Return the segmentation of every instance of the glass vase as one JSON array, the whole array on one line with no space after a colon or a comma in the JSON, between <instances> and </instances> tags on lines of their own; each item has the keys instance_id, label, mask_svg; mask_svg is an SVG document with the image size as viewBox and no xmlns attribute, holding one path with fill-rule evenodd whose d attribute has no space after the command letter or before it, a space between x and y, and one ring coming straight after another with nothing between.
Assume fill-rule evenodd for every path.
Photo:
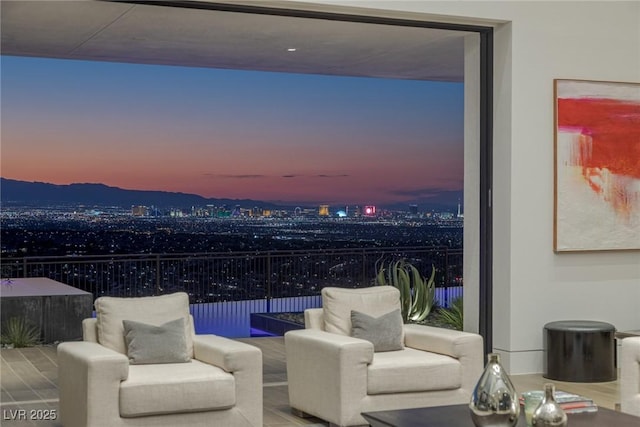
<instances>
[{"instance_id":1,"label":"glass vase","mask_svg":"<svg viewBox=\"0 0 640 427\"><path fill-rule=\"evenodd\" d=\"M541 427L567 427L567 415L555 399L554 395L555 391L555 386L548 382L544 387L545 394L539 406L534 411L532 417L532 426Z\"/></svg>"},{"instance_id":2,"label":"glass vase","mask_svg":"<svg viewBox=\"0 0 640 427\"><path fill-rule=\"evenodd\" d=\"M498 354L490 353L488 356L488 362L472 393L471 400L469 406L473 423L478 427L512 427L517 424L520 410L519 399L515 388L500 362Z\"/></svg>"}]
</instances>

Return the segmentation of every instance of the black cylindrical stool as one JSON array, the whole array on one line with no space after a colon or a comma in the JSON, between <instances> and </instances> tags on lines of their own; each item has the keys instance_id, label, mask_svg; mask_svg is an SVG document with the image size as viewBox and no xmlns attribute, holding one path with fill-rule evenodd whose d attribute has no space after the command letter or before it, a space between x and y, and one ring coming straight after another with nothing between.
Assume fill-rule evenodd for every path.
<instances>
[{"instance_id":1,"label":"black cylindrical stool","mask_svg":"<svg viewBox=\"0 0 640 427\"><path fill-rule=\"evenodd\" d=\"M615 326L605 322L572 320L570 321L558 321L549 323L544 326L544 348L546 353L543 377L559 381L580 382L600 382L617 380L614 360L615 356L615 344L614 340Z\"/></svg>"}]
</instances>

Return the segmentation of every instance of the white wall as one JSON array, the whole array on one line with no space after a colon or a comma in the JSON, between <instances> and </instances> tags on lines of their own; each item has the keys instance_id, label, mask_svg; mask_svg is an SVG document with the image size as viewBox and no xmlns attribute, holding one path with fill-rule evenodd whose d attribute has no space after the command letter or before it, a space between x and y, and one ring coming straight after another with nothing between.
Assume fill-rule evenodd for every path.
<instances>
[{"instance_id":1,"label":"white wall","mask_svg":"<svg viewBox=\"0 0 640 427\"><path fill-rule=\"evenodd\" d=\"M495 24L494 99L494 319L494 348L501 353L504 364L511 373L542 372L543 325L550 321L565 319L590 319L610 322L620 330L640 329L640 251L555 254L552 249L553 229L553 78L640 82L640 2L515 1L511 2L457 1L348 1L303 0L299 2L280 2L293 7L297 3L320 10L339 11L341 6L374 9L376 15L444 20L454 22Z\"/></svg>"}]
</instances>

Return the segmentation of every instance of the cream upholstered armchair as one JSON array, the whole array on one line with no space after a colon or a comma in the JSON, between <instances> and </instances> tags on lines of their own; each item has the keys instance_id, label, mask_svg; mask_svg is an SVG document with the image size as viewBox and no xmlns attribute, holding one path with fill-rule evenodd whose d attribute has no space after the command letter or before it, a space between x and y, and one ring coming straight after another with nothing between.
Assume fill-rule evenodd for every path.
<instances>
[{"instance_id":1,"label":"cream upholstered armchair","mask_svg":"<svg viewBox=\"0 0 640 427\"><path fill-rule=\"evenodd\" d=\"M472 391L483 370L483 341L481 335L414 324L402 325L400 310L399 290L390 286L378 286L363 289L323 288L322 293L323 308L305 310L305 329L287 332L285 339L290 406L301 415L312 415L340 426L368 425L361 412L468 403Z\"/></svg>"},{"instance_id":2,"label":"cream upholstered armchair","mask_svg":"<svg viewBox=\"0 0 640 427\"><path fill-rule=\"evenodd\" d=\"M214 335L195 335L187 294L177 293L155 297L129 298L100 297L95 302L97 318L83 320L84 341L78 342L63 342L58 347L58 372L60 418L64 427L162 426L244 426L261 427L263 418L262 371L262 352L254 346Z\"/></svg>"},{"instance_id":3,"label":"cream upholstered armchair","mask_svg":"<svg viewBox=\"0 0 640 427\"><path fill-rule=\"evenodd\" d=\"M640 337L630 337L622 340L620 359L621 368L620 375L621 410L640 417Z\"/></svg>"}]
</instances>

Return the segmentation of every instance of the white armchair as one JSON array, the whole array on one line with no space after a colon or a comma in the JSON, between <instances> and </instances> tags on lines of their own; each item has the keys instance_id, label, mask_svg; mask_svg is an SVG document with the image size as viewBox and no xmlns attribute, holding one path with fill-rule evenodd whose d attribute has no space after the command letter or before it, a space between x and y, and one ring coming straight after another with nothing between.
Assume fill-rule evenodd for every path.
<instances>
[{"instance_id":1,"label":"white armchair","mask_svg":"<svg viewBox=\"0 0 640 427\"><path fill-rule=\"evenodd\" d=\"M312 415L341 426L368 425L367 421L361 416L361 412L468 403L473 389L483 370L483 341L481 335L413 324L400 325L402 349L389 351L374 351L374 344L368 340L352 336L351 312L356 311L380 319L400 308L399 291L391 286L377 286L372 288L356 289L324 288L322 292L323 308L305 310L306 329L286 332L285 339L290 406L301 415ZM381 335L386 327L377 325Z\"/></svg>"},{"instance_id":2,"label":"white armchair","mask_svg":"<svg viewBox=\"0 0 640 427\"><path fill-rule=\"evenodd\" d=\"M640 337L629 337L622 340L621 354L620 361L621 366L620 377L621 411L638 416L640 416Z\"/></svg>"},{"instance_id":3,"label":"white armchair","mask_svg":"<svg viewBox=\"0 0 640 427\"><path fill-rule=\"evenodd\" d=\"M188 296L184 292L156 297L130 298L100 297L95 302L97 318L83 320L83 342L62 342L58 347L58 372L60 420L64 427L168 426L242 426L261 427L263 418L262 371L262 353L258 348L233 340L213 335L195 335L192 318L189 313ZM125 327L123 321L141 322L142 330L135 329L137 325Z\"/></svg>"}]
</instances>

